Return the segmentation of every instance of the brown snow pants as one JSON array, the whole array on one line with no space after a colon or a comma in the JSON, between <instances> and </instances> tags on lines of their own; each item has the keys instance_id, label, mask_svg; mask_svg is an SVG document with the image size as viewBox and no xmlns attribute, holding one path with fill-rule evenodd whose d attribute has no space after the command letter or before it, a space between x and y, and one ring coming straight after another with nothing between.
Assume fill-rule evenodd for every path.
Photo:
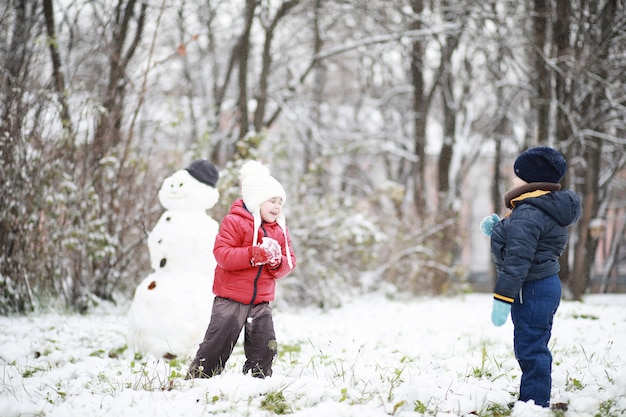
<instances>
[{"instance_id":1,"label":"brown snow pants","mask_svg":"<svg viewBox=\"0 0 626 417\"><path fill-rule=\"evenodd\" d=\"M244 339L244 351L246 358L243 368L244 375L250 371L254 377L264 378L272 375L271 365L277 352L277 344L275 336L271 306L266 302L254 305L247 305L228 299L215 296L210 322L202 342L189 368L186 379L195 378L208 378L221 373L235 346L242 330L245 326Z\"/></svg>"}]
</instances>

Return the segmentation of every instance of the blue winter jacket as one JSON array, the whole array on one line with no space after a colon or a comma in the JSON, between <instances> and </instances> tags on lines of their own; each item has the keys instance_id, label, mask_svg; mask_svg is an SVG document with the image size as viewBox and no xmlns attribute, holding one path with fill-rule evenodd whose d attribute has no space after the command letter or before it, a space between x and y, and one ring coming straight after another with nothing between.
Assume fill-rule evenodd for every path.
<instances>
[{"instance_id":1,"label":"blue winter jacket","mask_svg":"<svg viewBox=\"0 0 626 417\"><path fill-rule=\"evenodd\" d=\"M581 213L581 198L571 190L560 190L559 184L543 183L530 183L509 192L505 195L505 202L512 211L493 227L491 237L491 250L497 273L497 280L494 291L494 298L510 303L515 300L524 282L541 279L558 273L560 269L559 261L568 241L568 227L579 220Z\"/></svg>"}]
</instances>

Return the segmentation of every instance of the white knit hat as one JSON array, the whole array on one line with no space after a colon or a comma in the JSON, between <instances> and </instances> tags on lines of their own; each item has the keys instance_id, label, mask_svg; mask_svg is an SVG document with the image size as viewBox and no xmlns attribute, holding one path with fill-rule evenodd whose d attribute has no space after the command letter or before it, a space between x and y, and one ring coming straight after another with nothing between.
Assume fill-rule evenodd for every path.
<instances>
[{"instance_id":1,"label":"white knit hat","mask_svg":"<svg viewBox=\"0 0 626 417\"><path fill-rule=\"evenodd\" d=\"M252 160L244 163L240 170L240 176L242 198L247 209L253 216L254 220L253 246L258 244L258 230L261 225L260 207L262 203L275 197L280 197L284 205L286 198L286 194L284 189L280 183L272 176L270 168L256 161ZM286 254L290 268L293 268L287 237L286 220L282 210L276 221L282 229L285 237Z\"/></svg>"}]
</instances>

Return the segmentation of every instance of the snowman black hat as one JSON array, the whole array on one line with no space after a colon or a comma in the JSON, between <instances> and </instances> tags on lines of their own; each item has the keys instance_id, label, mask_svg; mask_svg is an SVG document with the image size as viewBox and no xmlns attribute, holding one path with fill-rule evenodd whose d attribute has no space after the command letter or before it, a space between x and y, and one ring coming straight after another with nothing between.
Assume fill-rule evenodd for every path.
<instances>
[{"instance_id":1,"label":"snowman black hat","mask_svg":"<svg viewBox=\"0 0 626 417\"><path fill-rule=\"evenodd\" d=\"M265 201L279 196L282 200L283 205L286 200L286 193L280 182L275 179L271 174L270 168L255 160L251 160L244 163L240 170L239 176L241 184L241 190L242 198L246 208L252 215L254 219L254 229L252 246L257 245L258 241L258 230L261 225L260 207ZM293 268L287 238L286 220L282 210L276 221L283 231L285 237L286 255L289 266Z\"/></svg>"},{"instance_id":2,"label":"snowman black hat","mask_svg":"<svg viewBox=\"0 0 626 417\"><path fill-rule=\"evenodd\" d=\"M219 178L219 173L217 169L214 164L209 161L205 159L199 159L192 162L189 166L185 168L193 178L200 182L215 188L217 182Z\"/></svg>"}]
</instances>

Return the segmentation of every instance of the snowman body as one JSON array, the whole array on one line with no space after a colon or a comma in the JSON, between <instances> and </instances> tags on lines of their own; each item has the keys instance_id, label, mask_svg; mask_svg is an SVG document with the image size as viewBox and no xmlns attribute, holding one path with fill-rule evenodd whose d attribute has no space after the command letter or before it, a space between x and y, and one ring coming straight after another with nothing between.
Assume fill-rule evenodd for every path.
<instances>
[{"instance_id":1,"label":"snowman body","mask_svg":"<svg viewBox=\"0 0 626 417\"><path fill-rule=\"evenodd\" d=\"M129 313L129 327L128 338L129 346L136 352L162 357L192 357L203 337L211 315L213 275L216 263L213 253L213 247L220 225L206 212L218 202L219 194L218 190L197 180L183 169L165 179L159 192L159 200L166 209L148 236L148 246L152 271L137 287Z\"/></svg>"}]
</instances>

